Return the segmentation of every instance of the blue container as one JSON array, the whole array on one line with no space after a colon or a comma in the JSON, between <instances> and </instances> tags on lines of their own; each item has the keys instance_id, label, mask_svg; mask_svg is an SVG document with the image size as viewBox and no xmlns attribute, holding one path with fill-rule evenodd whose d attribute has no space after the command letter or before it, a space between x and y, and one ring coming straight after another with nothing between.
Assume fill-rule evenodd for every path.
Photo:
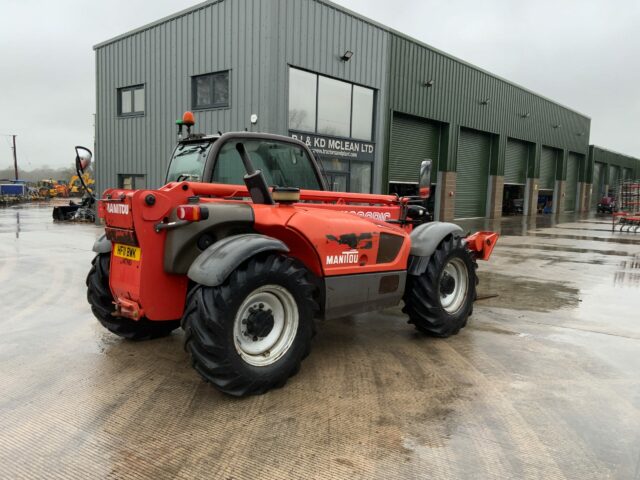
<instances>
[{"instance_id":1,"label":"blue container","mask_svg":"<svg viewBox=\"0 0 640 480\"><path fill-rule=\"evenodd\" d=\"M26 194L26 188L25 184L21 183L13 184L0 184L0 195L15 196L22 196Z\"/></svg>"}]
</instances>

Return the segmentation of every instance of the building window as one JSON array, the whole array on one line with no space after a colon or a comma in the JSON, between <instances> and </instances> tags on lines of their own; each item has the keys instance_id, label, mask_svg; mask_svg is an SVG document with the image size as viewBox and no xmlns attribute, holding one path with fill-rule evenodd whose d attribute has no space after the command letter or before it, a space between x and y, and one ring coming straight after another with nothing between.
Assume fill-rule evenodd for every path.
<instances>
[{"instance_id":1,"label":"building window","mask_svg":"<svg viewBox=\"0 0 640 480\"><path fill-rule=\"evenodd\" d=\"M364 140L371 140L373 124L373 115L374 93L372 89L362 87L355 85L353 87L351 129L352 127L351 136L352 138Z\"/></svg>"},{"instance_id":2,"label":"building window","mask_svg":"<svg viewBox=\"0 0 640 480\"><path fill-rule=\"evenodd\" d=\"M348 83L326 77L319 76L318 83L318 102L317 133L343 137L351 137L351 101L352 85Z\"/></svg>"},{"instance_id":3,"label":"building window","mask_svg":"<svg viewBox=\"0 0 640 480\"><path fill-rule=\"evenodd\" d=\"M350 138L371 142L373 135L374 95L375 90L290 67L289 72L289 129L298 131Z\"/></svg>"},{"instance_id":4,"label":"building window","mask_svg":"<svg viewBox=\"0 0 640 480\"><path fill-rule=\"evenodd\" d=\"M145 89L144 85L137 85L118 89L118 114L121 116L143 115L145 111Z\"/></svg>"},{"instance_id":5,"label":"building window","mask_svg":"<svg viewBox=\"0 0 640 480\"><path fill-rule=\"evenodd\" d=\"M371 193L372 164L368 162L351 161L350 176L350 192Z\"/></svg>"},{"instance_id":6,"label":"building window","mask_svg":"<svg viewBox=\"0 0 640 480\"><path fill-rule=\"evenodd\" d=\"M225 71L215 73L200 75L192 77L192 107L195 109L224 108L229 107L229 71Z\"/></svg>"},{"instance_id":7,"label":"building window","mask_svg":"<svg viewBox=\"0 0 640 480\"><path fill-rule=\"evenodd\" d=\"M290 129L308 132L316 132L317 75L301 70L291 68L289 82L289 125Z\"/></svg>"},{"instance_id":8,"label":"building window","mask_svg":"<svg viewBox=\"0 0 640 480\"><path fill-rule=\"evenodd\" d=\"M337 191L345 191L361 193L371 193L372 173L372 162L342 160L335 158L322 158L322 165L330 190Z\"/></svg>"},{"instance_id":9,"label":"building window","mask_svg":"<svg viewBox=\"0 0 640 480\"><path fill-rule=\"evenodd\" d=\"M145 175L139 174L118 174L118 187L122 189L131 189L135 190L140 189L146 189L146 180Z\"/></svg>"}]
</instances>

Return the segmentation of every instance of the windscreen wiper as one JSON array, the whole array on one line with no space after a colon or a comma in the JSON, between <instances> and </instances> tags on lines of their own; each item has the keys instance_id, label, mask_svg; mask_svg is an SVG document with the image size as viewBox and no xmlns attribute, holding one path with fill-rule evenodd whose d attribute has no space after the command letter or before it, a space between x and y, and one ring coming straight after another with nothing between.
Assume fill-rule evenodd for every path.
<instances>
[{"instance_id":1,"label":"windscreen wiper","mask_svg":"<svg viewBox=\"0 0 640 480\"><path fill-rule=\"evenodd\" d=\"M185 150L178 153L173 157L175 158L180 157L185 155L193 153L195 151L192 149L188 149L190 150Z\"/></svg>"},{"instance_id":2,"label":"windscreen wiper","mask_svg":"<svg viewBox=\"0 0 640 480\"><path fill-rule=\"evenodd\" d=\"M197 181L201 178L200 177L199 175L191 174L181 174L177 176L176 180L177 182L184 181L188 181L191 179L195 179L193 180Z\"/></svg>"}]
</instances>

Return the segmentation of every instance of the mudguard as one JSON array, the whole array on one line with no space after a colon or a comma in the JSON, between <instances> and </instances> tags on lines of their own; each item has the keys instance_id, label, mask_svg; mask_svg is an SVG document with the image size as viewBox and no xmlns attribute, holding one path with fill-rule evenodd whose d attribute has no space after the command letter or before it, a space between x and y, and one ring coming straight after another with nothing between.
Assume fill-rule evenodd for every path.
<instances>
[{"instance_id":1,"label":"mudguard","mask_svg":"<svg viewBox=\"0 0 640 480\"><path fill-rule=\"evenodd\" d=\"M462 228L455 224L444 222L431 222L417 226L410 234L411 242L411 246L408 269L408 274L415 275L421 275L426 269L430 258L443 239L449 235L456 237L463 237L463 232Z\"/></svg>"},{"instance_id":2,"label":"mudguard","mask_svg":"<svg viewBox=\"0 0 640 480\"><path fill-rule=\"evenodd\" d=\"M220 286L231 273L243 262L261 252L270 251L288 253L289 249L282 241L265 235L255 234L241 234L227 237L211 245L197 257L188 270L188 278L197 283L208 286Z\"/></svg>"},{"instance_id":3,"label":"mudguard","mask_svg":"<svg viewBox=\"0 0 640 480\"><path fill-rule=\"evenodd\" d=\"M103 253L107 253L111 252L112 246L111 241L107 239L105 233L96 240L92 248L93 251L99 254Z\"/></svg>"}]
</instances>

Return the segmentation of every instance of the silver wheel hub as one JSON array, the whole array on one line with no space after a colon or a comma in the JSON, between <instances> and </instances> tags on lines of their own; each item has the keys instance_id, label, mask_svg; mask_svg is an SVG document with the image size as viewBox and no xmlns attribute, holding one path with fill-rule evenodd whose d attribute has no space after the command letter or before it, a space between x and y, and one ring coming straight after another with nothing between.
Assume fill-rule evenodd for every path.
<instances>
[{"instance_id":1,"label":"silver wheel hub","mask_svg":"<svg viewBox=\"0 0 640 480\"><path fill-rule=\"evenodd\" d=\"M442 308L449 314L455 314L463 305L467 296L469 288L469 277L466 263L460 258L455 257L450 259L443 269L440 279L439 286L440 299Z\"/></svg>"},{"instance_id":2,"label":"silver wheel hub","mask_svg":"<svg viewBox=\"0 0 640 480\"><path fill-rule=\"evenodd\" d=\"M287 352L293 343L298 330L299 316L297 305L294 298L288 290L278 285L265 285L251 292L241 304L234 319L234 345L238 353L246 363L256 366L265 366L273 364Z\"/></svg>"}]
</instances>

